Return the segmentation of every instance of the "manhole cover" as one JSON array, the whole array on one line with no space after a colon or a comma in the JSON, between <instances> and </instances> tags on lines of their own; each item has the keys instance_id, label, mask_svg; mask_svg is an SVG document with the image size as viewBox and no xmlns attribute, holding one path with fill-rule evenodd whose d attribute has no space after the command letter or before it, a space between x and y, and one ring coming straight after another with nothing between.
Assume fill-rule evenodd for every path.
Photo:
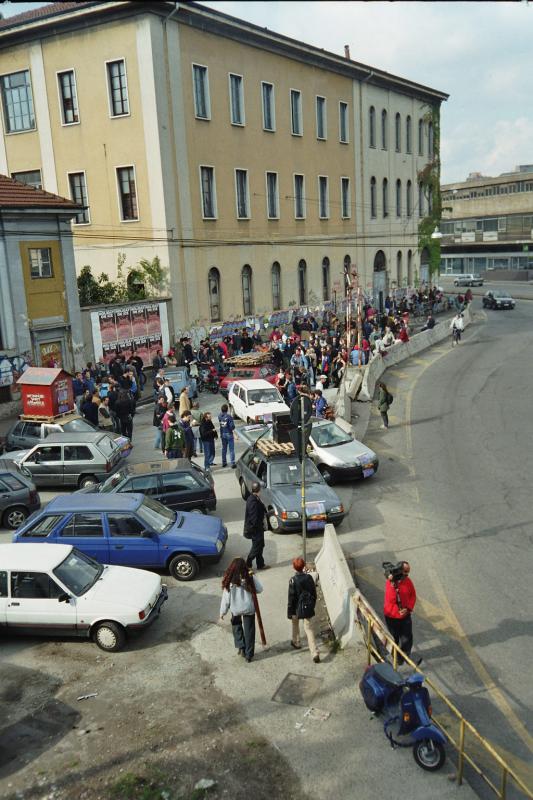
<instances>
[{"instance_id":1,"label":"manhole cover","mask_svg":"<svg viewBox=\"0 0 533 800\"><path fill-rule=\"evenodd\" d=\"M322 678L313 677L292 673L288 673L277 689L272 698L273 701L281 703L306 706L310 706L314 698L321 687L323 680Z\"/></svg>"}]
</instances>

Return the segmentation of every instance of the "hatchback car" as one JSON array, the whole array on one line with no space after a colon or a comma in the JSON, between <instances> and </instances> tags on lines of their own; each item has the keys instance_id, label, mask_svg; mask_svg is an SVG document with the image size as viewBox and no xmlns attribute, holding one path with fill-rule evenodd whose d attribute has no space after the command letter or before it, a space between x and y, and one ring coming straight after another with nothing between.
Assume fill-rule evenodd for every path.
<instances>
[{"instance_id":1,"label":"hatchback car","mask_svg":"<svg viewBox=\"0 0 533 800\"><path fill-rule=\"evenodd\" d=\"M181 366L179 367L173 367L165 368L164 373L164 377L169 380L176 398L178 397L184 386L187 386L189 390L189 397L194 398L198 397L197 382L195 378L190 376L186 366Z\"/></svg>"},{"instance_id":2,"label":"hatchback car","mask_svg":"<svg viewBox=\"0 0 533 800\"><path fill-rule=\"evenodd\" d=\"M105 494L112 493L142 493L174 510L192 511L206 513L216 510L216 497L213 476L188 459L181 458L126 466L116 472L103 483L79 491Z\"/></svg>"},{"instance_id":3,"label":"hatchback car","mask_svg":"<svg viewBox=\"0 0 533 800\"><path fill-rule=\"evenodd\" d=\"M218 563L224 551L227 539L227 529L219 518L172 511L153 499L140 494L116 494L97 495L89 501L85 494L56 497L42 511L35 514L14 535L13 542L65 543L70 544L103 564L166 569L179 581L190 581L197 575L201 564Z\"/></svg>"},{"instance_id":4,"label":"hatchback car","mask_svg":"<svg viewBox=\"0 0 533 800\"><path fill-rule=\"evenodd\" d=\"M167 598L167 589L157 574L115 566L104 566L71 546L57 543L45 548L35 544L0 544L0 622L4 633L57 636L69 635L93 639L103 651L118 651L123 647L128 633L146 628L158 617L162 606Z\"/></svg>"},{"instance_id":5,"label":"hatchback car","mask_svg":"<svg viewBox=\"0 0 533 800\"><path fill-rule=\"evenodd\" d=\"M289 412L289 408L285 403L278 389L265 380L249 380L237 381L230 386L228 397L228 403L230 411L234 418L239 418L248 423L272 421L272 413Z\"/></svg>"},{"instance_id":6,"label":"hatchback car","mask_svg":"<svg viewBox=\"0 0 533 800\"><path fill-rule=\"evenodd\" d=\"M52 434L46 438L45 442L28 450L17 451L0 456L0 462L7 458L16 463L22 473L33 480L37 487L59 486L82 487L93 485L104 480L121 467L122 461L120 448L109 436L102 432L79 434Z\"/></svg>"},{"instance_id":7,"label":"hatchback car","mask_svg":"<svg viewBox=\"0 0 533 800\"><path fill-rule=\"evenodd\" d=\"M267 520L270 529L275 532L285 532L302 531L301 502L301 465L296 456L280 455L266 456L255 447L250 447L237 462L236 473L243 499L247 499L254 481L258 481L261 487L261 498L267 509ZM327 484L315 465L310 459L306 458L305 467L306 497L308 529L323 529L328 521L336 526L341 523L345 515L344 507L337 495Z\"/></svg>"},{"instance_id":8,"label":"hatchback car","mask_svg":"<svg viewBox=\"0 0 533 800\"><path fill-rule=\"evenodd\" d=\"M56 433L92 433L97 432L104 433L116 442L119 446L123 457L127 457L130 453L133 446L129 438L113 432L102 431L91 423L75 413L62 416L51 422L27 419L21 419L12 426L5 436L5 451L13 451L23 449L29 449L38 444L51 434Z\"/></svg>"},{"instance_id":9,"label":"hatchback car","mask_svg":"<svg viewBox=\"0 0 533 800\"><path fill-rule=\"evenodd\" d=\"M15 464L7 460L1 460L0 465L0 520L5 527L12 529L18 528L26 519L32 513L41 507L40 497L33 482L20 472Z\"/></svg>"},{"instance_id":10,"label":"hatchback car","mask_svg":"<svg viewBox=\"0 0 533 800\"><path fill-rule=\"evenodd\" d=\"M507 308L512 309L515 307L515 301L506 290L489 290L484 296L482 302L484 308L497 309L503 309Z\"/></svg>"},{"instance_id":11,"label":"hatchback car","mask_svg":"<svg viewBox=\"0 0 533 800\"><path fill-rule=\"evenodd\" d=\"M278 370L274 364L264 364L260 365L253 365L246 367L230 367L229 371L220 381L219 391L227 400L230 385L236 381L256 379L260 379L265 380L272 384L276 383Z\"/></svg>"}]
</instances>

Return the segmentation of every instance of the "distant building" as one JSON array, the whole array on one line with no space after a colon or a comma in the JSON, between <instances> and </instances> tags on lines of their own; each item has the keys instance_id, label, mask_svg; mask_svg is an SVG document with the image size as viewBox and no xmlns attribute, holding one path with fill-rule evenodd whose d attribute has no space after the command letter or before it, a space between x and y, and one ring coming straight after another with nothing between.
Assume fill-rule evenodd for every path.
<instances>
[{"instance_id":1,"label":"distant building","mask_svg":"<svg viewBox=\"0 0 533 800\"><path fill-rule=\"evenodd\" d=\"M442 208L441 273L479 273L496 270L520 271L533 269L533 165L519 165L513 172L503 173L497 177L488 177L472 172L464 182L441 185Z\"/></svg>"}]
</instances>

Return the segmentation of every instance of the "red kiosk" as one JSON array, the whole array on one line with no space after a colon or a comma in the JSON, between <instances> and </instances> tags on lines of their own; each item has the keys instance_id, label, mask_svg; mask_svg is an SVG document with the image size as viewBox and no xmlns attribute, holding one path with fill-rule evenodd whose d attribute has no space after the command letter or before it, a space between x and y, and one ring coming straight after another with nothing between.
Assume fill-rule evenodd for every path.
<instances>
[{"instance_id":1,"label":"red kiosk","mask_svg":"<svg viewBox=\"0 0 533 800\"><path fill-rule=\"evenodd\" d=\"M59 368L29 367L18 380L17 384L21 386L23 409L23 418L42 419L50 419L75 410L72 381L72 376L64 370Z\"/></svg>"}]
</instances>

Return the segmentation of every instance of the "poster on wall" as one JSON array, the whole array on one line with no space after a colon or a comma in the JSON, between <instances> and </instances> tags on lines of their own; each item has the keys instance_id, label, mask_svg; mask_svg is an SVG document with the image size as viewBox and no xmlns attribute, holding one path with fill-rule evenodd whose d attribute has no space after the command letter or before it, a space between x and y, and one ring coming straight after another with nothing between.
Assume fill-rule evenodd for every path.
<instances>
[{"instance_id":1,"label":"poster on wall","mask_svg":"<svg viewBox=\"0 0 533 800\"><path fill-rule=\"evenodd\" d=\"M129 306L117 307L91 312L91 325L95 360L108 363L118 355L128 358L133 355L139 356L145 365L149 365L158 349L168 353L169 345L169 335L166 303L148 302Z\"/></svg>"}]
</instances>

